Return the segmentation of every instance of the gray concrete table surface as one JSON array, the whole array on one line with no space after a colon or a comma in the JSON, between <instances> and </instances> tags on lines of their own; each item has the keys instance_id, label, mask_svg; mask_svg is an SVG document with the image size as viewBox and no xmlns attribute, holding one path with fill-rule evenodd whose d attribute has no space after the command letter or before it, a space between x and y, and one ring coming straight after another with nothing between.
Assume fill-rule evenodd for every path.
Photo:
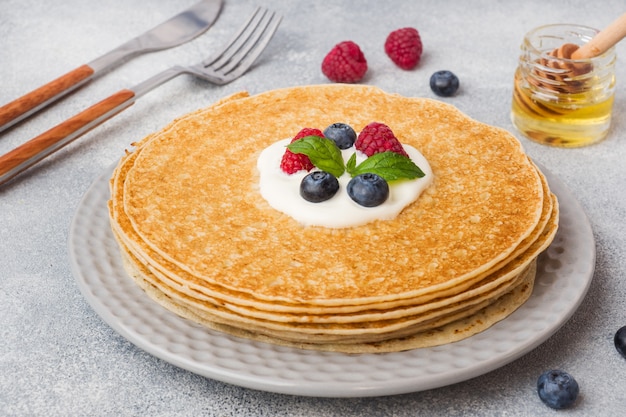
<instances>
[{"instance_id":1,"label":"gray concrete table surface","mask_svg":"<svg viewBox=\"0 0 626 417\"><path fill-rule=\"evenodd\" d=\"M75 416L118 415L141 416L390 416L443 415L546 416L558 413L541 403L534 389L538 375L549 368L563 368L575 376L582 390L575 407L559 415L586 416L622 415L626 407L626 362L613 347L614 332L626 324L626 193L624 185L626 154L626 43L617 46L617 88L612 132L604 142L580 149L556 149L532 143L515 132L509 118L513 76L522 37L530 28L549 23L576 23L602 28L626 10L622 1L452 1L298 1L274 0L266 4L284 15L283 23L271 44L249 75L221 88L184 75L151 92L119 116L92 131L0 191L0 416ZM70 270L67 251L68 228L81 197L95 178L118 159L129 143L165 126L173 119L242 89L254 93L289 86L328 83L320 69L322 59L334 44L351 39L360 45L368 59L369 71L364 83L409 96L436 98L427 86L430 75L438 69L454 70L462 82L458 96L444 99L475 119L510 130L519 137L529 155L562 180L582 204L592 225L597 248L597 265L591 288L579 309L563 327L539 347L509 365L467 381L428 391L384 397L358 398L328 398L300 397L247 389L198 376L152 356L134 346L106 325L83 299ZM0 104L7 102L76 67L91 60L192 4L193 0L167 1L111 0L107 2L15 0L0 0ZM258 3L227 0L218 21L206 34L183 46L138 57L94 81L45 112L0 135L0 153L4 153L119 89L129 87L174 63L194 63L214 49ZM421 64L413 71L401 71L384 55L383 42L391 30L411 25L420 31L425 48Z\"/></svg>"}]
</instances>

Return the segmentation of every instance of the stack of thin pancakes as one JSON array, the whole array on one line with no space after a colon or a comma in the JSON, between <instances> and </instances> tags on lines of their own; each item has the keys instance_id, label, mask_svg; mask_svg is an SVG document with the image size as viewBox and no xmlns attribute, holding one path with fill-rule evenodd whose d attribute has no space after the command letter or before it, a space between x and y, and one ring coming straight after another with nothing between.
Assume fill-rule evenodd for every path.
<instances>
[{"instance_id":1,"label":"stack of thin pancakes","mask_svg":"<svg viewBox=\"0 0 626 417\"><path fill-rule=\"evenodd\" d=\"M184 117L137 143L120 161L111 179L110 219L128 273L153 299L171 311L214 330L246 338L302 348L355 353L397 351L452 342L482 331L511 314L530 296L535 278L537 256L552 242L558 225L558 204L542 174L523 151L519 142L508 132L472 120L452 106L436 101L389 94L370 86L326 85L280 89L252 96L242 92ZM419 149L430 163L435 178L429 188L393 220L377 221L353 228L306 227L268 205L259 193L256 160L261 150L278 140L292 137L303 127L323 128L335 122L349 123L357 131L374 120L389 125L400 141Z\"/></svg>"}]
</instances>

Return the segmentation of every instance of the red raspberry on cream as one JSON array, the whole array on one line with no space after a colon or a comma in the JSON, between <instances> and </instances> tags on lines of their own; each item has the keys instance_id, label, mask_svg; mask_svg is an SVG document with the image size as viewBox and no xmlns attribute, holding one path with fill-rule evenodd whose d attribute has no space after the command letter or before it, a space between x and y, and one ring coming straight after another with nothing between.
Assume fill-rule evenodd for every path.
<instances>
[{"instance_id":1,"label":"red raspberry on cream","mask_svg":"<svg viewBox=\"0 0 626 417\"><path fill-rule=\"evenodd\" d=\"M295 154L288 149L286 149L281 161L280 167L282 171L288 174L293 174L302 170L309 171L315 167L310 160L309 157L303 154ZM323 133L321 130L313 128L302 128L291 141L291 143L307 136L317 136L324 137Z\"/></svg>"}]
</instances>

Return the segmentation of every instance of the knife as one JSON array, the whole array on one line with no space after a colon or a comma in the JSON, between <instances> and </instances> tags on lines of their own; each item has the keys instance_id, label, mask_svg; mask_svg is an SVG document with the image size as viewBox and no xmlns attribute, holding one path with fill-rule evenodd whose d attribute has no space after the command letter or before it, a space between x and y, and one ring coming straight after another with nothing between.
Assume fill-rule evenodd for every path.
<instances>
[{"instance_id":1,"label":"knife","mask_svg":"<svg viewBox=\"0 0 626 417\"><path fill-rule=\"evenodd\" d=\"M184 11L146 32L88 63L82 65L52 81L5 105L0 108L0 132L21 121L125 60L143 53L151 52L170 48L187 42L205 32L213 24L220 12L223 0L202 0Z\"/></svg>"}]
</instances>

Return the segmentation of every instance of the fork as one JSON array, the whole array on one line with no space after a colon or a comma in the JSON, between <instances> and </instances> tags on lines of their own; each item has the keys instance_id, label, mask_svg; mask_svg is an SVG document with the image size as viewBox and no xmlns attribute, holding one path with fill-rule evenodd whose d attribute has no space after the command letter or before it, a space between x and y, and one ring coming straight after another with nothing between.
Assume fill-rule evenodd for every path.
<instances>
[{"instance_id":1,"label":"fork","mask_svg":"<svg viewBox=\"0 0 626 417\"><path fill-rule=\"evenodd\" d=\"M249 69L269 43L280 23L282 17L265 8L259 7L225 46L216 54L197 64L189 66L176 65L157 74L131 88L123 89L115 93L0 157L0 186L20 173L29 168L84 134L132 105L140 97L166 82L182 74L190 74L217 85L224 85L240 77Z\"/></svg>"}]
</instances>

